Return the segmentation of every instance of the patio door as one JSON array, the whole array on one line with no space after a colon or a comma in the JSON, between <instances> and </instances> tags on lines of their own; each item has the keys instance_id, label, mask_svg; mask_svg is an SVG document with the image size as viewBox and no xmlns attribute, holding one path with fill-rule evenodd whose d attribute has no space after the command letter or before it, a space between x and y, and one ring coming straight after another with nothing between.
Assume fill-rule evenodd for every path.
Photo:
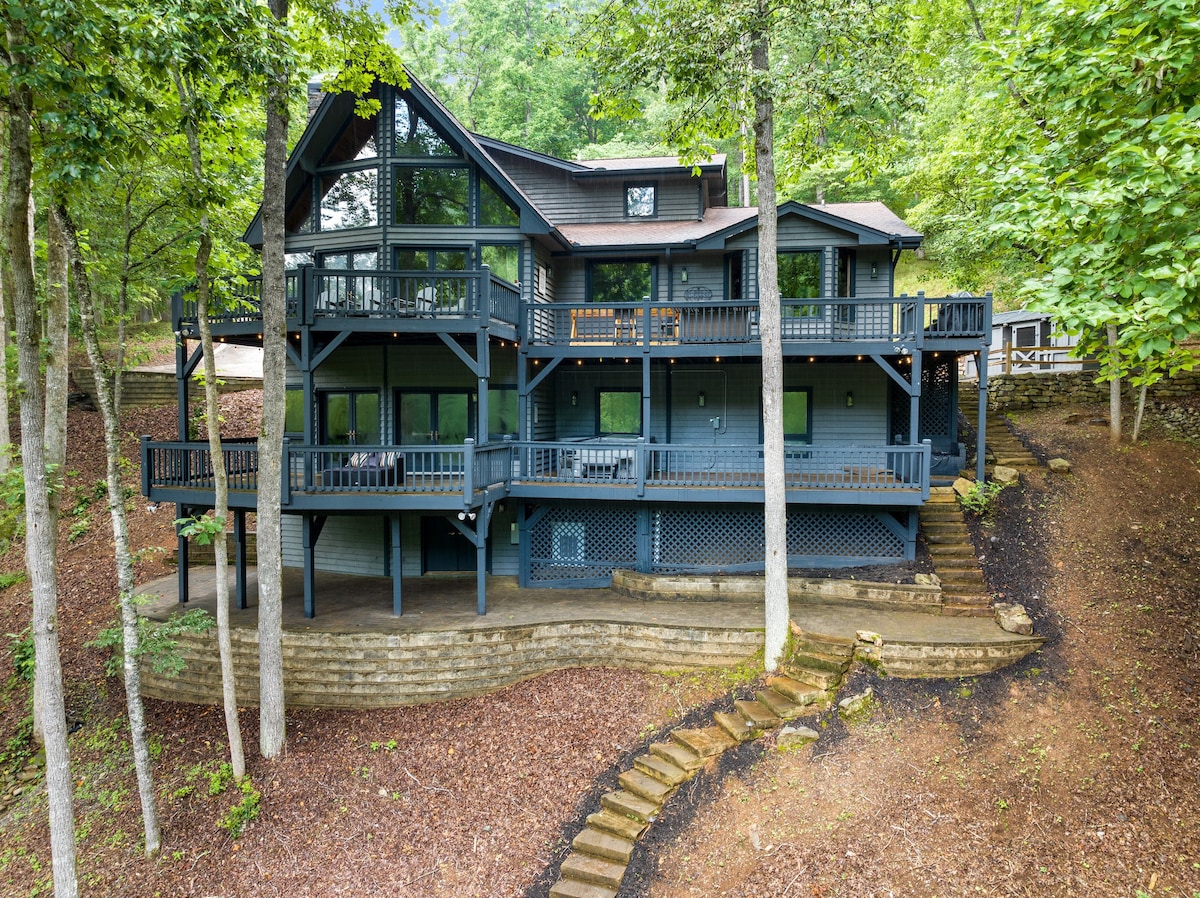
<instances>
[{"instance_id":1,"label":"patio door","mask_svg":"<svg viewBox=\"0 0 1200 898\"><path fill-rule=\"evenodd\" d=\"M381 441L379 393L373 390L345 390L341 391L323 391L320 395L320 428L321 442L325 445L379 445Z\"/></svg>"},{"instance_id":2,"label":"patio door","mask_svg":"<svg viewBox=\"0 0 1200 898\"><path fill-rule=\"evenodd\" d=\"M446 519L442 517L422 516L421 521L422 543L422 565L423 573L434 572L475 571L477 566L477 555L475 545Z\"/></svg>"},{"instance_id":3,"label":"patio door","mask_svg":"<svg viewBox=\"0 0 1200 898\"><path fill-rule=\"evenodd\" d=\"M396 406L398 410L396 441L401 445L412 446L462 445L468 437L475 438L476 401L475 392L456 389L431 389L427 390L403 390L398 392ZM451 470L457 467L449 462L448 458L431 453L425 461L416 460L423 470Z\"/></svg>"}]
</instances>

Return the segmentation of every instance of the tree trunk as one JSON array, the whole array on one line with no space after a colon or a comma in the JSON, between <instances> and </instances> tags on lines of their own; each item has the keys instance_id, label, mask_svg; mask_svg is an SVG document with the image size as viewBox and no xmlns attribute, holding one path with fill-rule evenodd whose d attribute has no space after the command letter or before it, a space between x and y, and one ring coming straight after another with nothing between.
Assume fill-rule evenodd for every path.
<instances>
[{"instance_id":1,"label":"tree trunk","mask_svg":"<svg viewBox=\"0 0 1200 898\"><path fill-rule=\"evenodd\" d=\"M106 478L123 634L123 670L133 753L143 820L146 856L151 857L159 853L161 841L140 679L138 616L134 602L135 582L121 474L122 465L120 423L115 410L111 373L101 350L98 337L97 315L89 280L78 242L78 234L68 210L59 202L51 210L51 219L56 219L66 244L76 285L81 329L86 351L94 372L95 389L94 398L102 417L106 454Z\"/></svg>"},{"instance_id":2,"label":"tree trunk","mask_svg":"<svg viewBox=\"0 0 1200 898\"><path fill-rule=\"evenodd\" d=\"M264 172L262 279L262 307L264 356L262 423L258 447L257 540L259 599L258 627L260 676L260 750L263 758L274 759L282 752L285 738L285 716L282 650L282 567L281 550L282 444L285 410L286 322L285 318L284 209L286 150L290 69L285 62L280 70L272 73L267 85ZM286 26L289 0L269 0L270 11L281 29Z\"/></svg>"},{"instance_id":3,"label":"tree trunk","mask_svg":"<svg viewBox=\"0 0 1200 898\"><path fill-rule=\"evenodd\" d=\"M9 325L7 313L7 299L5 294L3 270L0 270L0 474L7 473L11 467L11 433L9 423L10 412L7 355L7 347L9 340Z\"/></svg>"},{"instance_id":4,"label":"tree trunk","mask_svg":"<svg viewBox=\"0 0 1200 898\"><path fill-rule=\"evenodd\" d=\"M1148 384L1142 384L1140 388L1139 393L1134 423L1131 436L1131 440L1136 443L1139 437L1143 419L1148 389Z\"/></svg>"},{"instance_id":5,"label":"tree trunk","mask_svg":"<svg viewBox=\"0 0 1200 898\"><path fill-rule=\"evenodd\" d=\"M44 355L46 386L45 409L45 440L47 465L52 467L56 496L52 504L52 511L56 514L62 500L61 487L66 461L67 408L68 382L68 261L64 235L58 225L57 217L51 213L48 217L47 236L46 332L48 344Z\"/></svg>"},{"instance_id":6,"label":"tree trunk","mask_svg":"<svg viewBox=\"0 0 1200 898\"><path fill-rule=\"evenodd\" d=\"M1109 398L1110 406L1110 442L1115 445L1120 443L1122 432L1122 378L1115 372L1110 382ZM1114 372L1118 371L1118 330L1116 324L1110 324L1106 326L1108 346L1112 361Z\"/></svg>"},{"instance_id":7,"label":"tree trunk","mask_svg":"<svg viewBox=\"0 0 1200 898\"><path fill-rule=\"evenodd\" d=\"M770 84L767 20L769 12L766 0L759 0L759 21L751 38L751 73L755 109L754 132L758 189L758 246L759 322L762 348L762 377L764 457L765 626L764 666L768 672L777 668L787 637L789 613L786 491L784 476L783 399L783 365L781 335L781 306L777 266L777 229L776 194L773 149L773 93Z\"/></svg>"},{"instance_id":8,"label":"tree trunk","mask_svg":"<svg viewBox=\"0 0 1200 898\"><path fill-rule=\"evenodd\" d=\"M212 333L209 318L210 292L209 263L212 245L209 211L203 207L200 216L200 235L195 260L197 315L203 355L206 421L214 483L214 519L219 525L213 537L217 610L216 618L222 685L223 706L230 751L230 761L234 778L239 781L245 776L245 764L237 702L229 617L230 613L227 548L225 525L228 519L228 474L223 455L220 428L220 402ZM175 81L181 104L193 176L198 184L203 183L203 159L197 126L188 109L194 100L180 75L176 72Z\"/></svg>"},{"instance_id":9,"label":"tree trunk","mask_svg":"<svg viewBox=\"0 0 1200 898\"><path fill-rule=\"evenodd\" d=\"M8 88L7 154L8 176L5 191L3 257L6 283L12 292L17 339L22 455L24 471L26 518L26 561L32 591L32 629L35 651L37 700L42 706L53 883L56 898L76 898L78 893L72 783L57 631L56 532L51 528L50 496L45 464L45 409L41 371L40 321L30 247L29 215L32 175L30 135L32 124L32 93L27 86L10 78ZM11 64L21 69L32 65L22 48L29 42L22 21L11 18L6 25Z\"/></svg>"}]
</instances>

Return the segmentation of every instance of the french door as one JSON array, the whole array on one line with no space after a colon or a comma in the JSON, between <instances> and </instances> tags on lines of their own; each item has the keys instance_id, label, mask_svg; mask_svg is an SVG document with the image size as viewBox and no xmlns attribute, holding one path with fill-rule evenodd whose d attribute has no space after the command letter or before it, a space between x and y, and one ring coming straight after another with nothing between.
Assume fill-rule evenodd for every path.
<instances>
[{"instance_id":1,"label":"french door","mask_svg":"<svg viewBox=\"0 0 1200 898\"><path fill-rule=\"evenodd\" d=\"M413 446L462 445L467 438L474 438L476 434L476 397L473 391L455 389L398 390L396 406L398 410L396 440L400 445ZM421 467L444 470L455 467L448 457L431 454Z\"/></svg>"},{"instance_id":2,"label":"french door","mask_svg":"<svg viewBox=\"0 0 1200 898\"><path fill-rule=\"evenodd\" d=\"M320 420L321 442L325 445L379 445L381 441L380 397L378 391L370 390L336 390L320 392Z\"/></svg>"}]
</instances>

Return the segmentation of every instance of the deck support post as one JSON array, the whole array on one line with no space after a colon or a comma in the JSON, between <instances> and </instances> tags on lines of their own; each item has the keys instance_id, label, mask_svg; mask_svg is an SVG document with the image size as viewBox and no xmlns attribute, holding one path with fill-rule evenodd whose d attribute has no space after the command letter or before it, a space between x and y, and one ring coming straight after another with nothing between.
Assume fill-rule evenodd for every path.
<instances>
[{"instance_id":1,"label":"deck support post","mask_svg":"<svg viewBox=\"0 0 1200 898\"><path fill-rule=\"evenodd\" d=\"M234 509L234 516L235 584L235 595L238 610L243 610L247 609L247 550L246 513L244 509Z\"/></svg>"},{"instance_id":2,"label":"deck support post","mask_svg":"<svg viewBox=\"0 0 1200 898\"><path fill-rule=\"evenodd\" d=\"M305 513L302 517L302 542L304 554L304 616L310 619L315 616L315 550L320 534L327 519L325 516L315 516Z\"/></svg>"},{"instance_id":3,"label":"deck support post","mask_svg":"<svg viewBox=\"0 0 1200 898\"><path fill-rule=\"evenodd\" d=\"M182 535L182 524L176 524L178 561L177 562L177 592L179 604L187 604L189 597L189 545L187 537ZM176 504L176 520L182 520L190 510L181 504Z\"/></svg>"},{"instance_id":4,"label":"deck support post","mask_svg":"<svg viewBox=\"0 0 1200 898\"><path fill-rule=\"evenodd\" d=\"M922 368L923 352L919 349L915 349L911 354L910 377L911 386L910 399L910 420L909 424L910 438L909 443L914 446L919 445L921 441L919 432L920 418L920 407L922 376Z\"/></svg>"},{"instance_id":5,"label":"deck support post","mask_svg":"<svg viewBox=\"0 0 1200 898\"><path fill-rule=\"evenodd\" d=\"M977 357L978 381L977 445L976 474L976 482L980 484L984 483L986 474L985 470L986 454L986 414L988 394L987 386L988 370L987 348L980 350Z\"/></svg>"},{"instance_id":6,"label":"deck support post","mask_svg":"<svg viewBox=\"0 0 1200 898\"><path fill-rule=\"evenodd\" d=\"M402 616L402 558L401 535L401 517L399 513L393 513L388 516L391 563L393 607L394 616Z\"/></svg>"},{"instance_id":7,"label":"deck support post","mask_svg":"<svg viewBox=\"0 0 1200 898\"><path fill-rule=\"evenodd\" d=\"M637 571L641 573L651 573L653 564L652 527L652 513L650 508L640 505L637 512Z\"/></svg>"}]
</instances>

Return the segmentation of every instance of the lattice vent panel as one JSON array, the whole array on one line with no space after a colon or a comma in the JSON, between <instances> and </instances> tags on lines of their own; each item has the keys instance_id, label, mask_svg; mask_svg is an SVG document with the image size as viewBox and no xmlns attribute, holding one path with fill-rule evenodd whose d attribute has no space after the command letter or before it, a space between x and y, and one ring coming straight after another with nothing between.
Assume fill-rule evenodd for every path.
<instances>
[{"instance_id":1,"label":"lattice vent panel","mask_svg":"<svg viewBox=\"0 0 1200 898\"><path fill-rule=\"evenodd\" d=\"M658 572L697 570L762 570L765 552L761 509L720 509L671 507L653 513L651 531L651 570ZM885 525L881 517L886 512L790 511L788 517L788 554L791 567L846 565L854 563L854 559L904 559L905 542Z\"/></svg>"},{"instance_id":2,"label":"lattice vent panel","mask_svg":"<svg viewBox=\"0 0 1200 898\"><path fill-rule=\"evenodd\" d=\"M922 394L920 400L920 438L934 439L952 437L952 422L950 416L954 383L952 367L956 363L954 359L934 359L926 357L922 369ZM910 399L906 392L889 379L889 397L890 403L889 432L894 442L907 444L909 437Z\"/></svg>"},{"instance_id":3,"label":"lattice vent panel","mask_svg":"<svg viewBox=\"0 0 1200 898\"><path fill-rule=\"evenodd\" d=\"M572 580L596 580L610 577L615 569L637 567L637 518L635 510L604 507L552 507L531 530L530 551L530 580L538 582Z\"/></svg>"}]
</instances>

